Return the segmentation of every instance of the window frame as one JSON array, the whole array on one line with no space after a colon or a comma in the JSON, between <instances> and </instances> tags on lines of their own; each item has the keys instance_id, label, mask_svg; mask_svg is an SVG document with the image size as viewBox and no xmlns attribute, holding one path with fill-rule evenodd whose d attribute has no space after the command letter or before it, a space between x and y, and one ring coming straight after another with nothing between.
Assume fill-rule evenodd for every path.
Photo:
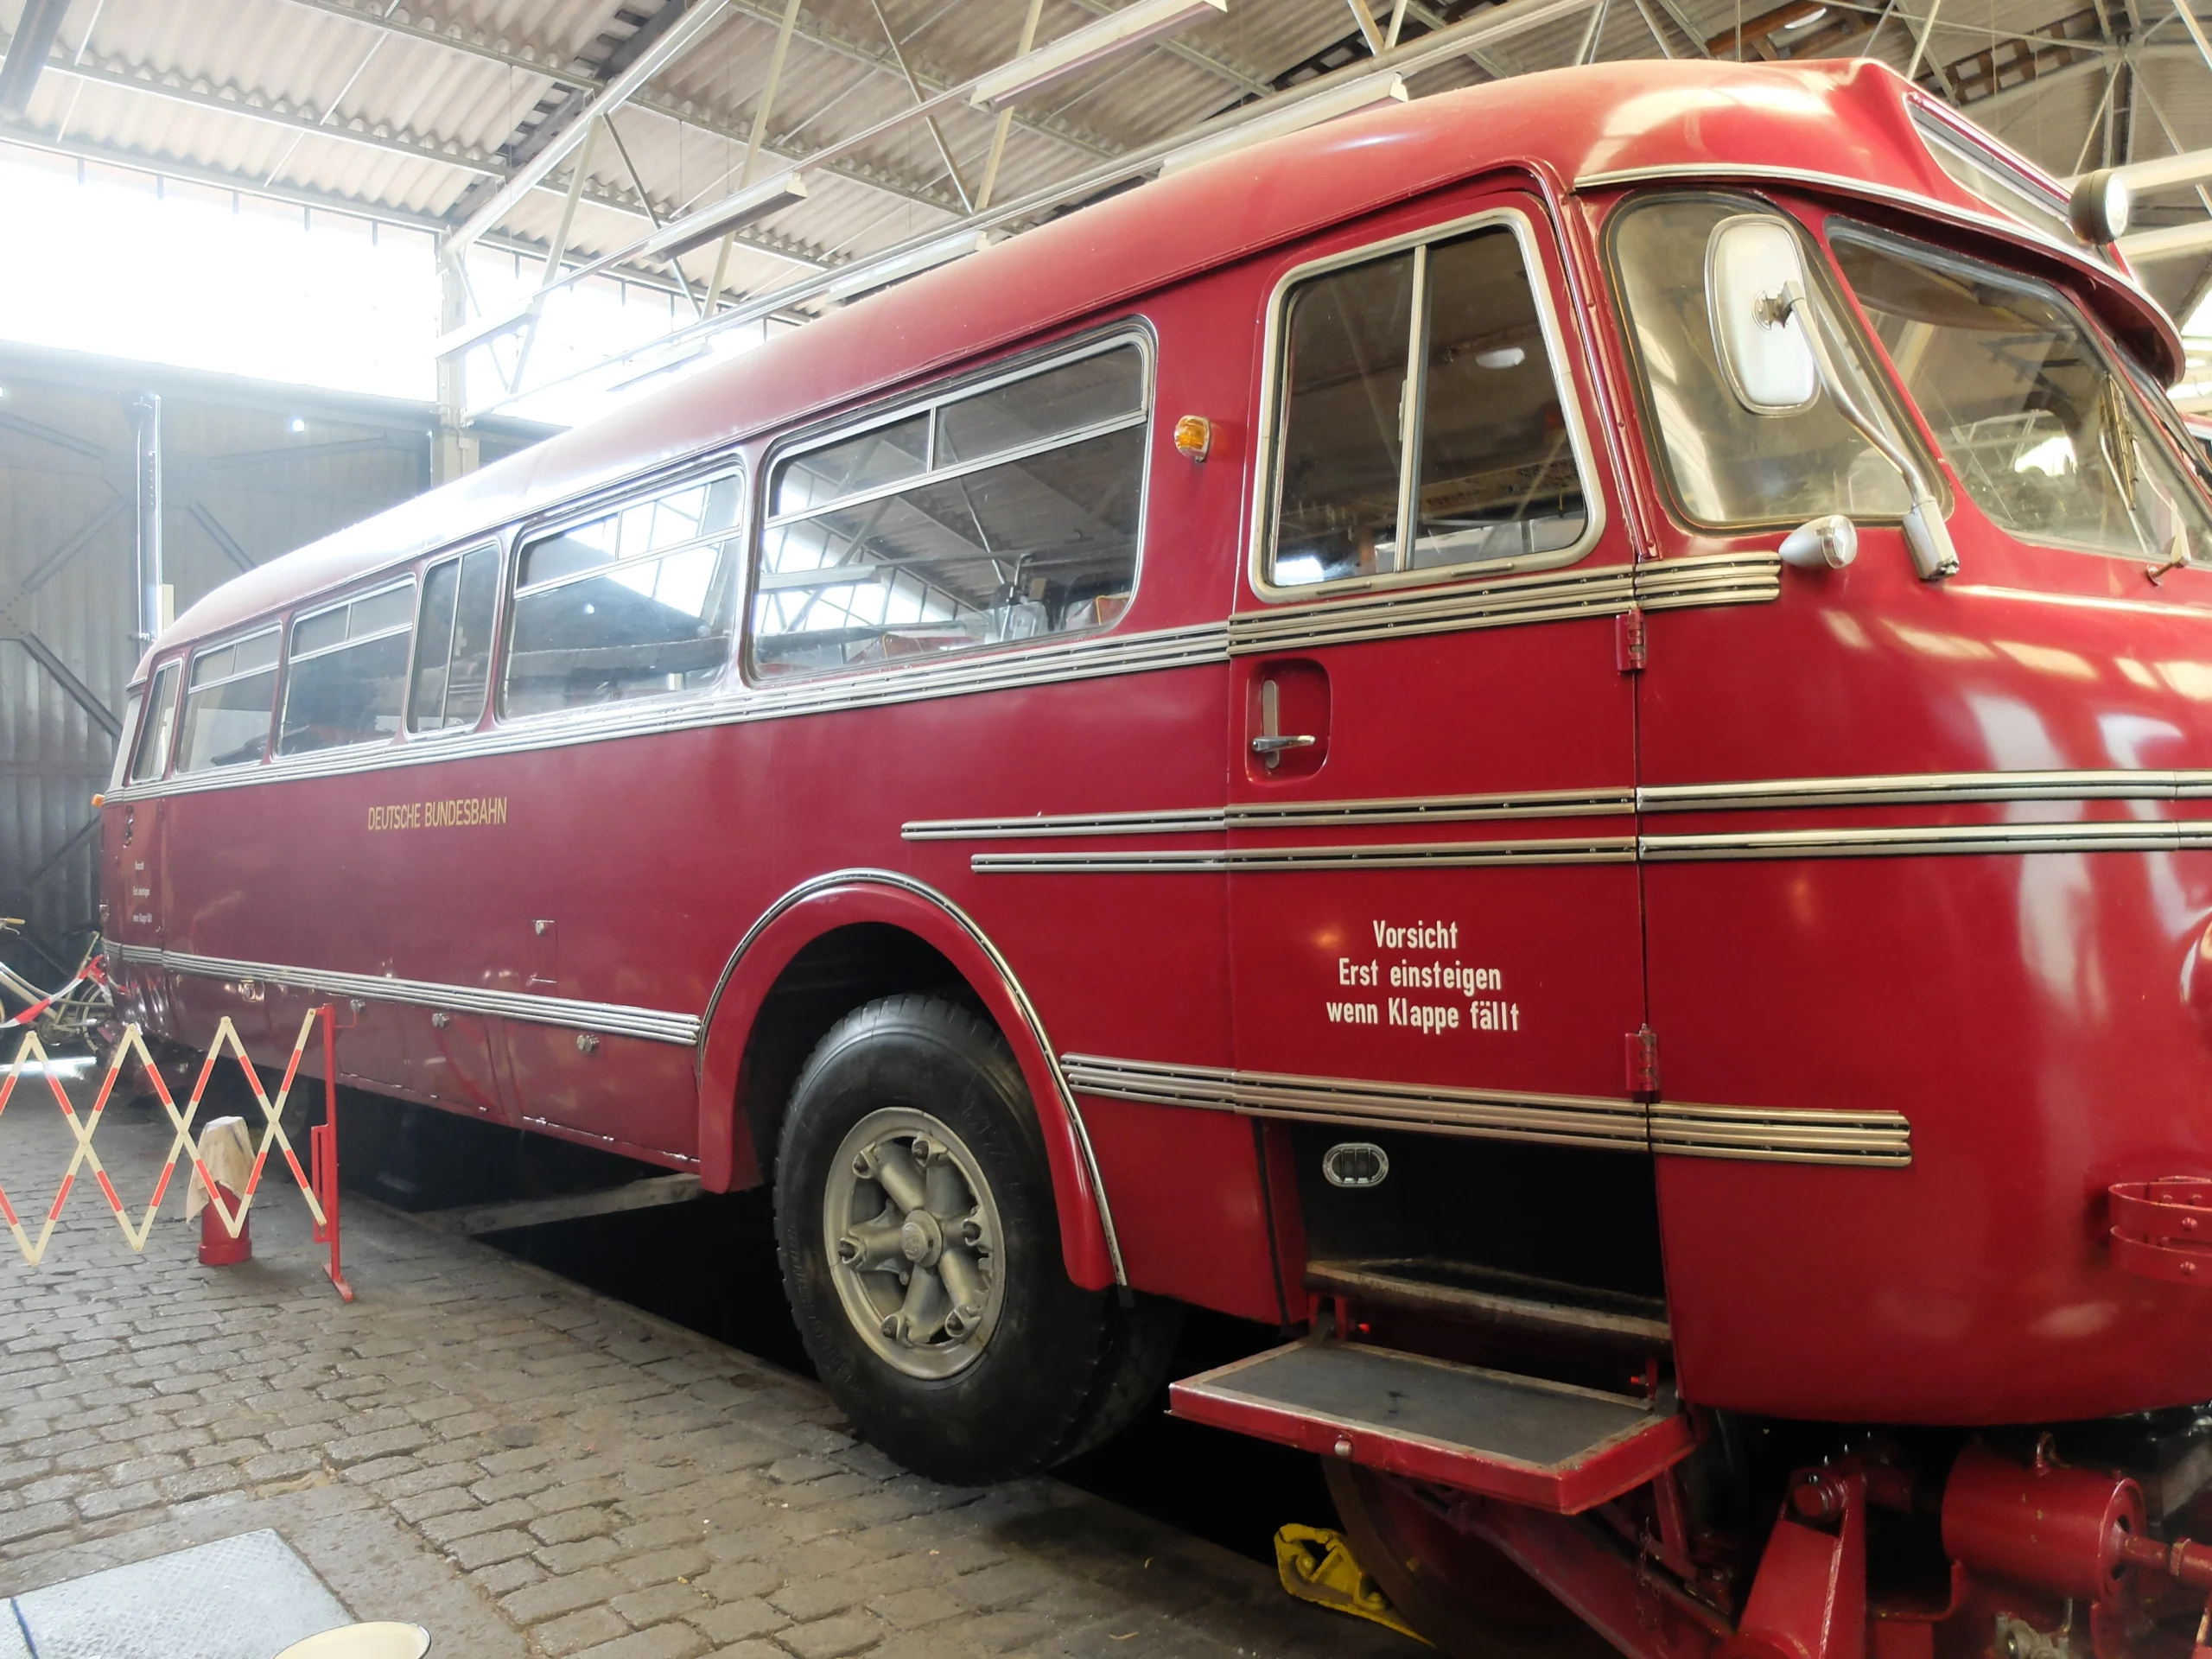
<instances>
[{"instance_id":1,"label":"window frame","mask_svg":"<svg viewBox=\"0 0 2212 1659\"><path fill-rule=\"evenodd\" d=\"M1691 511L1677 484L1646 373L1637 320L1629 302L1618 247L1619 227L1635 211L1670 201L1713 201L1738 211L1779 218L1797 235L1816 303L1859 359L1854 365L1863 390L1889 420L1891 434L1919 462L1948 519L1958 503L1948 465L1932 446L1917 410L1907 400L1885 351L1844 283L1826 238L1825 223L1833 208L1815 201L1822 228L1808 224L1808 213L1791 207L1762 190L1709 181L1670 182L1630 192L1607 205L1597 236L1611 327L1631 401L1636 429L1624 438L1639 450L1656 500L1672 528L1686 535L1724 539L1761 537L1795 529L1805 521L1802 516L1719 521L1702 519ZM1897 527L1903 515L1850 514L1859 526Z\"/></svg>"},{"instance_id":2,"label":"window frame","mask_svg":"<svg viewBox=\"0 0 2212 1659\"><path fill-rule=\"evenodd\" d=\"M272 760L277 718L286 688L286 648L289 629L281 616L219 638L195 642L184 662L186 665L181 686L175 728L168 776L181 777L233 771L250 766L266 766ZM181 766L181 747L188 724L188 703L195 691L217 687L265 672L272 675L271 699L259 757L188 769ZM276 635L278 652L269 666L255 668L212 679L203 687L194 683L192 671L203 656L240 645L265 634Z\"/></svg>"},{"instance_id":3,"label":"window frame","mask_svg":"<svg viewBox=\"0 0 2212 1659\"><path fill-rule=\"evenodd\" d=\"M733 683L731 664L740 646L746 598L745 562L752 518L751 468L739 448L728 446L655 474L627 480L509 526L503 533L471 543L453 556L458 557L487 544L502 549L492 657L487 665L486 710L495 726L605 719L616 710L651 708L726 693ZM718 538L739 541L737 584L733 601L741 613L734 617L730 645L713 680L697 687L607 702L514 714L507 707L513 630L518 616L524 557L533 545L692 485L709 484L726 475L738 479L736 518L727 531L623 563L655 562ZM608 567L601 565L531 586L532 594L606 575ZM476 726L447 729L475 732L484 726L481 716ZM412 738L434 738L441 734L408 734Z\"/></svg>"},{"instance_id":4,"label":"window frame","mask_svg":"<svg viewBox=\"0 0 2212 1659\"><path fill-rule=\"evenodd\" d=\"M337 597L323 596L313 601L313 608L296 608L283 620L283 648L280 661L280 682L275 699L269 755L273 765L297 762L343 751L365 749L378 743L391 743L405 732L406 689L411 687L418 630L420 598L418 572L411 567L378 583ZM372 737L287 753L282 748L285 715L293 683L294 664L308 662L400 632L393 627L359 639L349 639L297 656L291 646L296 630L305 622L404 588L416 590L405 626L410 640L404 676L400 733L388 738Z\"/></svg>"},{"instance_id":5,"label":"window frame","mask_svg":"<svg viewBox=\"0 0 2212 1659\"><path fill-rule=\"evenodd\" d=\"M178 698L172 707L171 726L157 764L149 776L142 779L134 779L130 761L125 761L118 791L149 787L159 784L168 776L181 722L184 671L188 653L182 652L157 663L141 687L144 696L131 735L130 755L135 760L137 742L143 734L137 728L148 719L157 706L154 696L164 672L176 676Z\"/></svg>"},{"instance_id":6,"label":"window frame","mask_svg":"<svg viewBox=\"0 0 2212 1659\"><path fill-rule=\"evenodd\" d=\"M1254 594L1269 604L1294 603L1343 595L1481 581L1572 565L1586 557L1600 542L1609 524L1604 481L1584 419L1580 386L1553 300L1554 266L1545 257L1535 217L1517 205L1502 203L1402 233L1344 248L1295 264L1276 278L1267 297L1261 359L1261 402L1255 429L1255 486L1246 571ZM1283 425L1287 415L1286 368L1290 298L1294 289L1319 276L1495 226L1505 226L1515 238L1529 283L1541 338L1587 510L1584 531L1571 545L1546 554L1283 585L1269 579L1280 516ZM1426 256L1416 261L1408 385L1425 391L1427 378ZM1402 447L1399 506L1402 528L1417 493L1421 430L1427 409L1414 403L1412 442Z\"/></svg>"},{"instance_id":7,"label":"window frame","mask_svg":"<svg viewBox=\"0 0 2212 1659\"><path fill-rule=\"evenodd\" d=\"M410 652L399 737L400 741L435 741L482 731L487 716L498 718L494 691L505 665L504 637L506 586L505 573L506 537L495 532L474 542L428 556L410 573L418 584L413 624L415 639ZM452 632L457 632L459 615L459 564L470 555L489 550L494 562L493 613L486 668L486 680L484 705L474 721L421 731L413 728L415 686L422 640L422 608L432 571L448 563L456 566L455 614L448 636L448 674Z\"/></svg>"},{"instance_id":8,"label":"window frame","mask_svg":"<svg viewBox=\"0 0 2212 1659\"><path fill-rule=\"evenodd\" d=\"M2033 539L1995 517L1960 475L1868 315L1834 251L1838 236L1908 264L1918 264L1967 281L1980 281L2045 302L2077 327L2084 341L2097 353L2107 379L2123 383L2140 416L2156 435L2185 488L2195 486L2202 506L2212 494L2212 467L2177 446L2169 423L2145 396L2137 365L2075 295L2046 277L1942 246L1923 238L1859 219L1838 209L1823 215L1818 234L1845 285L1858 320L1878 360L1882 375L1914 412L1916 433L1925 429L1945 471L1959 479L1949 501L1963 494L1997 532L2020 547L2158 566L2158 554L2088 544L2056 536ZM2208 556L2190 556L2185 569L2204 569Z\"/></svg>"},{"instance_id":9,"label":"window frame","mask_svg":"<svg viewBox=\"0 0 2212 1659\"><path fill-rule=\"evenodd\" d=\"M777 437L764 453L759 471L759 508L748 533L740 602L743 609L738 658L742 682L750 690L938 665L1107 636L1124 626L1141 589L1149 528L1149 492L1154 466L1153 433L1157 415L1158 339L1146 319L1133 315L1078 335L997 360L849 416L819 420ZM755 659L754 598L769 530L1132 429L1145 431L1136 510L1135 549L1130 579L1130 604L1112 622L1095 627L983 644L930 656L849 664L766 680ZM925 456L935 454L938 410L1078 361L1134 346L1140 355L1142 404L1138 413L1070 429L1053 437L934 471L928 467L889 484L833 498L792 513L770 515L771 495L781 465L804 455L925 415L929 441Z\"/></svg>"},{"instance_id":10,"label":"window frame","mask_svg":"<svg viewBox=\"0 0 2212 1659\"><path fill-rule=\"evenodd\" d=\"M151 677L127 686L125 692L126 707L107 783L102 792L103 796L117 793L127 786L127 778L152 683Z\"/></svg>"}]
</instances>

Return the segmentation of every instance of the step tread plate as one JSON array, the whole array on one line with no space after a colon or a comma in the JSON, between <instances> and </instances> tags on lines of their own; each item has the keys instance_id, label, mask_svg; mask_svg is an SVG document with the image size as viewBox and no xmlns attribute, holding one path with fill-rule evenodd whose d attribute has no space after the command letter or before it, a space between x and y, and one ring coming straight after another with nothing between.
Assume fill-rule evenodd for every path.
<instances>
[{"instance_id":1,"label":"step tread plate","mask_svg":"<svg viewBox=\"0 0 2212 1659\"><path fill-rule=\"evenodd\" d=\"M1173 1384L1170 1408L1178 1416L1338 1456L1402 1474L1565 1513L1577 1513L1647 1481L1692 1449L1694 1435L1679 1408L1538 1378L1495 1371L1364 1344L1309 1338Z\"/></svg>"}]
</instances>

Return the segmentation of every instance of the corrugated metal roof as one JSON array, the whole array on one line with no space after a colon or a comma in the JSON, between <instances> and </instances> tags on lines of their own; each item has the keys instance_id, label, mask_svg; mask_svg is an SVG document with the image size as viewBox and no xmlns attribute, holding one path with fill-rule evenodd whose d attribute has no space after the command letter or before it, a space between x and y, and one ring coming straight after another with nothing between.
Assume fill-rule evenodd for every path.
<instances>
[{"instance_id":1,"label":"corrugated metal roof","mask_svg":"<svg viewBox=\"0 0 2212 1659\"><path fill-rule=\"evenodd\" d=\"M22 123L36 141L380 211L458 223L608 73L619 70L675 0L77 0ZM2079 0L1952 0L1922 41L1914 6L1766 0L1609 0L1423 72L1416 93L1573 60L1705 54L1789 57L1870 54L1917 75L2050 171L2212 145L2212 78L2176 18L2148 16L2132 40L2107 34L2124 11ZM1021 102L1006 134L993 199L1013 200L1203 120L1318 66L1356 66L1367 54L1348 0L1230 0L1227 11ZM592 149L571 248L600 256L634 243L650 211L664 218L721 196L739 177L775 47L784 0L688 0L723 12L650 81ZM1014 56L1031 0L803 0L753 176L810 158L913 105L898 54L926 96ZM935 124L961 179L957 188L930 129L911 121L811 171L809 199L747 228L726 272L729 292L768 292L804 268L853 259L951 223L982 182L1000 123L959 100L939 111ZM561 216L566 162L502 220L501 232L524 245L550 242ZM1120 0L1040 0L1037 40L1049 42L1115 10ZM1413 0L1407 35L1490 10L1477 0ZM2162 298L2184 304L2206 266L2195 258L2167 262L2149 274ZM2205 202L2186 190L2145 204L2148 223L2204 216ZM717 251L710 245L683 260L688 279L703 287ZM13 34L25 0L0 0L0 25ZM1386 22L1391 0L1366 0Z\"/></svg>"}]
</instances>

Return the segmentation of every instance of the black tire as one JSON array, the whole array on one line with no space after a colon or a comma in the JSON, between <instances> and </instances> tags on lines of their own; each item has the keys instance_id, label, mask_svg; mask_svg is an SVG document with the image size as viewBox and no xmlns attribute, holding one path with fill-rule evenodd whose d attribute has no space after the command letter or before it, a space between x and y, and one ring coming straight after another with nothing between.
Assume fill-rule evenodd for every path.
<instances>
[{"instance_id":1,"label":"black tire","mask_svg":"<svg viewBox=\"0 0 2212 1659\"><path fill-rule=\"evenodd\" d=\"M1092 1451L1129 1426L1160 1390L1173 1359L1183 1324L1181 1304L1166 1298L1139 1296L1132 1307L1115 1306L1108 1351L1098 1369L1090 1395L1067 1444L1056 1456L1055 1462L1069 1461Z\"/></svg>"},{"instance_id":2,"label":"black tire","mask_svg":"<svg viewBox=\"0 0 2212 1659\"><path fill-rule=\"evenodd\" d=\"M775 1186L779 1257L794 1319L823 1384L869 1441L910 1470L954 1484L979 1484L1027 1475L1057 1462L1084 1429L1116 1332L1113 1296L1074 1287L1063 1269L1056 1205L1041 1131L1020 1070L997 1031L967 1010L937 998L902 995L872 1002L845 1017L823 1039L799 1073L782 1130ZM976 1259L989 1258L996 1298L988 1333L948 1376L912 1376L886 1353L903 1353L888 1330L868 1335L846 1300L856 1283L879 1284L893 1269L875 1268L865 1281L835 1262L824 1227L832 1184L854 1184L839 1152L887 1115L925 1116L957 1140L969 1171L987 1185L1000 1236Z\"/></svg>"},{"instance_id":3,"label":"black tire","mask_svg":"<svg viewBox=\"0 0 2212 1659\"><path fill-rule=\"evenodd\" d=\"M1502 1553L1454 1528L1406 1484L1394 1478L1333 1459L1323 1459L1325 1476L1345 1536L1361 1568L1379 1586L1403 1619L1450 1659L1614 1659L1611 1647Z\"/></svg>"}]
</instances>

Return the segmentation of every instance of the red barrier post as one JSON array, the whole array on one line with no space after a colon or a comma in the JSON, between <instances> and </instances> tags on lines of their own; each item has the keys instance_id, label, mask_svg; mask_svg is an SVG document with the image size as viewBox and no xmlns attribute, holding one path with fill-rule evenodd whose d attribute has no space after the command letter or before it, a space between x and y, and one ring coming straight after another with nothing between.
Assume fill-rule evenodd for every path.
<instances>
[{"instance_id":1,"label":"red barrier post","mask_svg":"<svg viewBox=\"0 0 2212 1659\"><path fill-rule=\"evenodd\" d=\"M313 1183L325 1217L314 1231L315 1241L330 1243L330 1259L326 1273L343 1300L350 1304L355 1294L343 1274L341 1258L337 1108L334 1052L334 1007L327 1003L318 1011L322 1027L326 1116L324 1124L310 1130L310 1147Z\"/></svg>"}]
</instances>

